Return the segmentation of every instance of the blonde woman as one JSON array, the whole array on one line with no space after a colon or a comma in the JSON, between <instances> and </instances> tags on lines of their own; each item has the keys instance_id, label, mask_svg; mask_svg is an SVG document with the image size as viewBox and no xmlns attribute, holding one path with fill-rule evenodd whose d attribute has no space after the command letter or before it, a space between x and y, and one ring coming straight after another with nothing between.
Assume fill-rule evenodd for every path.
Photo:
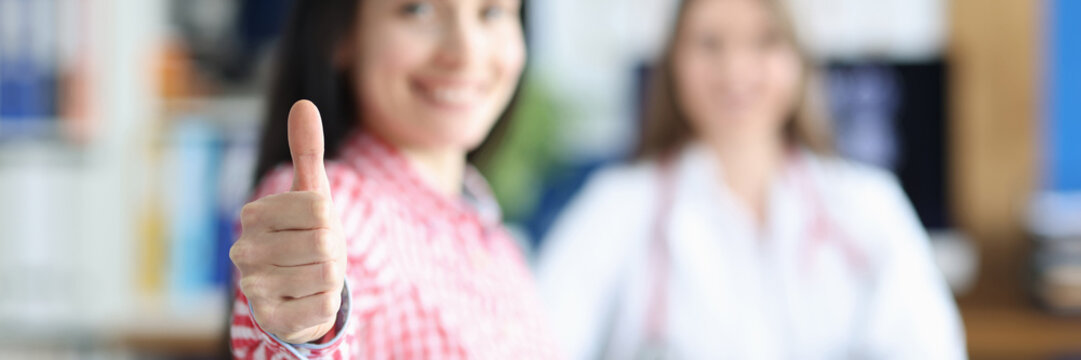
<instances>
[{"instance_id":1,"label":"blonde woman","mask_svg":"<svg viewBox=\"0 0 1081 360\"><path fill-rule=\"evenodd\" d=\"M555 227L543 251L538 277L561 342L572 358L642 358L828 359L857 358L954 359L966 357L959 316L948 288L933 264L926 234L895 178L885 172L847 162L830 155L827 123L813 111L812 67L779 0L688 0L681 3L676 28L654 78L646 126L635 163L596 174Z\"/></svg>"}]
</instances>

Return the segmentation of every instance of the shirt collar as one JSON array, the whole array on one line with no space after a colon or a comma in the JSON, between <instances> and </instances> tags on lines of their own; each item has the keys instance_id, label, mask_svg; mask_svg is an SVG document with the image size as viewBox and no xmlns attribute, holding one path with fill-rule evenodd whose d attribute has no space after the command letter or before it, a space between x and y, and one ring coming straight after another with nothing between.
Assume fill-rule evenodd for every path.
<instances>
[{"instance_id":1,"label":"shirt collar","mask_svg":"<svg viewBox=\"0 0 1081 360\"><path fill-rule=\"evenodd\" d=\"M726 170L707 145L699 141L692 141L684 146L677 159L677 203L693 204L701 208L721 212L723 219L739 219L736 223L741 224L748 233L757 234L764 230L756 226L749 209L738 202L734 196L720 181ZM768 187L768 214L766 230L793 227L788 222L798 217L793 213L803 206L804 194L800 193L803 189L797 186L808 180L809 173L797 171L800 167L812 163L813 157L810 151L802 147L795 147L786 151L785 158L779 173ZM773 234L761 234L758 236L773 236Z\"/></svg>"},{"instance_id":2,"label":"shirt collar","mask_svg":"<svg viewBox=\"0 0 1081 360\"><path fill-rule=\"evenodd\" d=\"M418 207L429 206L453 215L473 216L483 224L489 226L501 225L502 214L486 181L476 168L467 164L464 172L463 187L461 195L449 197L437 191L420 177L413 164L392 144L369 132L356 131L347 137L340 154L341 160L353 167L362 175L376 181L384 182L399 187L406 200Z\"/></svg>"}]
</instances>

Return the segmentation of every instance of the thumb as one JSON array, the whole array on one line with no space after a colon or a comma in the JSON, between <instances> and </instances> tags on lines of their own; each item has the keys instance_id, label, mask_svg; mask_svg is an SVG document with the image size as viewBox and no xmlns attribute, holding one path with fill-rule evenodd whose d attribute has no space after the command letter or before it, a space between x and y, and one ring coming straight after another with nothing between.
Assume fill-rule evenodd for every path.
<instances>
[{"instance_id":1,"label":"thumb","mask_svg":"<svg viewBox=\"0 0 1081 360\"><path fill-rule=\"evenodd\" d=\"M288 119L288 142L293 162L294 172L292 191L314 191L329 195L330 189L323 161L324 155L324 138L321 119L318 110L314 104L307 100L300 100L294 104L290 111Z\"/></svg>"}]
</instances>

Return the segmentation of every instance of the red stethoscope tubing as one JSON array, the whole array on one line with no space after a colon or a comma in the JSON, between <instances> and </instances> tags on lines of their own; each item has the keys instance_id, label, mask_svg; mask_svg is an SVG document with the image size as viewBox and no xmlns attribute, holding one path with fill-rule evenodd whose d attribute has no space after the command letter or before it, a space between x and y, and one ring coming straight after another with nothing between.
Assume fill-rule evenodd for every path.
<instances>
[{"instance_id":1,"label":"red stethoscope tubing","mask_svg":"<svg viewBox=\"0 0 1081 360\"><path fill-rule=\"evenodd\" d=\"M659 161L658 170L658 203L657 212L654 218L650 257L651 269L651 288L650 297L647 309L646 336L647 344L661 345L664 340L664 330L667 319L667 280L670 269L670 259L668 242L666 232L667 228L666 224L674 201L674 180L673 161L669 156Z\"/></svg>"},{"instance_id":2,"label":"red stethoscope tubing","mask_svg":"<svg viewBox=\"0 0 1081 360\"><path fill-rule=\"evenodd\" d=\"M667 237L667 223L674 201L674 185L675 177L673 160L669 157L660 161L658 167L658 205L653 227L650 257L651 269L651 290L647 307L646 328L646 343L654 346L664 344L668 305L667 282L671 267L670 250ZM798 190L803 195L810 212L815 215L805 231L808 240L802 244L800 261L803 269L808 271L812 268L815 252L823 246L833 243L839 248L850 266L859 273L867 267L867 260L864 254L838 226L829 217L822 199L811 182L813 180L803 160L795 155L794 167ZM804 275L810 273L803 270Z\"/></svg>"}]
</instances>

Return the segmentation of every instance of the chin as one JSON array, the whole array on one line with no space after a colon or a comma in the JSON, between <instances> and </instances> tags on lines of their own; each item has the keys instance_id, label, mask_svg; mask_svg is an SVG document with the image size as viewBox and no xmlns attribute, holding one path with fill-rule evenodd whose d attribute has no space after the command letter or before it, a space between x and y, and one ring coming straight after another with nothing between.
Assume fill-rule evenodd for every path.
<instances>
[{"instance_id":1,"label":"chin","mask_svg":"<svg viewBox=\"0 0 1081 360\"><path fill-rule=\"evenodd\" d=\"M486 127L481 131L455 131L449 134L448 138L446 140L447 143L456 148L465 150L466 152L473 151L481 145L487 137L491 127Z\"/></svg>"},{"instance_id":2,"label":"chin","mask_svg":"<svg viewBox=\"0 0 1081 360\"><path fill-rule=\"evenodd\" d=\"M418 124L410 130L406 130L409 138L413 138L414 143L421 144L425 147L460 150L467 152L471 151L480 145L487 136L490 126L484 126L477 124L463 126L461 122L444 118L440 120L435 120Z\"/></svg>"},{"instance_id":3,"label":"chin","mask_svg":"<svg viewBox=\"0 0 1081 360\"><path fill-rule=\"evenodd\" d=\"M478 147L488 136L496 121L495 116L483 116L474 114L451 116L447 114L430 114L435 116L430 116L432 126L428 129L437 130L433 135L438 139L439 145L470 151Z\"/></svg>"}]
</instances>

